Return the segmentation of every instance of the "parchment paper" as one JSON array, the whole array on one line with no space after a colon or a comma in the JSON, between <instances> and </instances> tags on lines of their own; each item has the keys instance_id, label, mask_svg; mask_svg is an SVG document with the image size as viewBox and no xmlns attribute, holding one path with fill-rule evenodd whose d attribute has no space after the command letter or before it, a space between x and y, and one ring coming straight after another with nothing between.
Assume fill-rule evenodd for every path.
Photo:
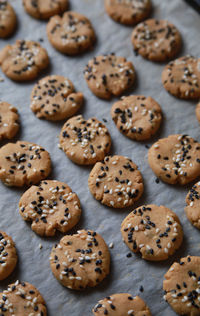
<instances>
[{"instance_id":1,"label":"parchment paper","mask_svg":"<svg viewBox=\"0 0 200 316\"><path fill-rule=\"evenodd\" d=\"M71 9L86 15L90 18L94 26L98 40L94 50L79 57L67 57L54 50L48 42L46 34L46 22L33 19L23 11L22 0L11 0L18 17L18 28L14 36L8 40L0 40L0 48L9 43L14 43L16 39L45 40L42 44L48 51L51 61L51 67L42 75L53 74L66 75L74 84L77 90L82 91L85 97L85 103L82 112L86 118L95 116L99 119L106 118L108 127L113 140L112 153L129 156L139 167L144 177L145 191L143 196L136 205L154 203L160 205L165 205L173 210L179 215L184 231L185 236L181 249L171 258L167 262L156 263L146 262L138 255L127 258L128 248L123 244L120 232L120 226L121 222L131 209L127 210L114 210L103 206L92 197L87 186L88 176L91 168L83 167L73 164L57 146L58 138L63 122L55 123L37 119L30 109L30 94L35 82L25 84L12 82L0 72L5 81L0 83L0 99L8 102L18 107L21 120L21 130L16 139L26 140L42 145L50 152L53 165L53 171L50 178L66 182L79 196L83 211L83 215L80 223L73 232L81 228L97 230L103 236L107 244L114 243L114 248L110 250L112 259L110 275L96 288L80 292L71 291L61 286L53 276L49 264L49 257L51 249L54 243L59 241L61 234L52 239L41 238L31 231L30 225L24 222L18 212L18 202L24 189L15 189L6 187L0 183L0 228L12 236L16 244L19 260L17 268L11 276L0 284L0 290L6 288L8 284L18 279L32 283L37 287L45 298L50 316L61 315L81 316L92 315L91 309L99 299L117 292L128 292L134 295L139 294L147 302L154 316L174 316L175 314L169 306L163 299L162 285L164 274L173 262L188 254L195 255L200 255L200 233L188 221L184 213L185 197L191 185L183 188L155 182L156 178L148 164L146 144L151 144L159 138L176 133L186 133L200 141L200 127L195 116L195 102L190 102L179 100L169 95L161 85L161 74L164 64L152 63L134 55L130 39L132 28L118 24L111 20L104 11L103 0L71 0ZM151 96L159 102L163 109L164 119L162 127L151 143L140 143L132 141L119 133L110 116L110 108L115 99L110 102L97 99L89 90L83 76L84 67L89 59L96 55L111 52L124 56L134 63L137 73L137 83L132 93ZM199 57L200 47L200 16L182 0L153 0L154 8L152 16L161 19L167 19L176 25L181 32L184 44L181 55L190 54ZM142 284L145 292L140 293L139 289ZM44 245L42 249L38 248L40 243Z\"/></svg>"}]
</instances>

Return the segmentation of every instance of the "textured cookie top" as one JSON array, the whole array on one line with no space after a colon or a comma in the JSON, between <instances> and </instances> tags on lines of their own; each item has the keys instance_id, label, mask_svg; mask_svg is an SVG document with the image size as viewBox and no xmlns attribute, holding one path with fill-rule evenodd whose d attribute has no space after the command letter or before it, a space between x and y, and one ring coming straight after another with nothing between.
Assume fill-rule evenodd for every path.
<instances>
[{"instance_id":1,"label":"textured cookie top","mask_svg":"<svg viewBox=\"0 0 200 316\"><path fill-rule=\"evenodd\" d=\"M177 183L183 185L193 180L200 175L200 144L195 140L189 136L185 135L181 135L171 135L166 138L161 139L154 143L150 149L149 148L148 157L149 165L158 177L164 181L171 184L175 184Z\"/></svg>"},{"instance_id":2,"label":"textured cookie top","mask_svg":"<svg viewBox=\"0 0 200 316\"><path fill-rule=\"evenodd\" d=\"M31 284L27 282L16 281L15 283L9 285L7 290L4 290L0 295L0 310L4 316L31 316L29 315L36 316L46 316L47 314L45 302L39 291Z\"/></svg>"},{"instance_id":3,"label":"textured cookie top","mask_svg":"<svg viewBox=\"0 0 200 316\"><path fill-rule=\"evenodd\" d=\"M122 57L115 56L115 54L110 54L108 55L98 56L89 61L85 69L84 74L86 80L89 87L94 94L98 97L105 99L110 99L112 95L117 96L121 95L123 92L133 85L135 78L135 71L132 63L127 61L126 58Z\"/></svg>"},{"instance_id":4,"label":"textured cookie top","mask_svg":"<svg viewBox=\"0 0 200 316\"><path fill-rule=\"evenodd\" d=\"M114 294L105 298L105 299L100 300L96 305L93 310L93 314L96 316L104 315L113 316L123 316L127 315L134 316L151 316L150 310L149 309L143 300L138 296L134 297L130 294L126 293L121 293L117 294Z\"/></svg>"},{"instance_id":5,"label":"textured cookie top","mask_svg":"<svg viewBox=\"0 0 200 316\"><path fill-rule=\"evenodd\" d=\"M196 256L187 256L189 257L182 258L179 263L174 262L168 271L165 275L165 279L163 283L163 288L165 292L164 299L170 304L177 314L181 315L194 316L198 316L200 313L200 257Z\"/></svg>"},{"instance_id":6,"label":"textured cookie top","mask_svg":"<svg viewBox=\"0 0 200 316\"><path fill-rule=\"evenodd\" d=\"M16 16L13 7L9 4L7 0L1 0L0 3L0 38L5 38L11 35L13 32L15 28L16 24Z\"/></svg>"},{"instance_id":7,"label":"textured cookie top","mask_svg":"<svg viewBox=\"0 0 200 316\"><path fill-rule=\"evenodd\" d=\"M200 98L200 58L196 58L191 56L186 56L177 59L169 63L164 69L162 73L162 82L165 89L170 93L178 98L189 99Z\"/></svg>"},{"instance_id":8,"label":"textured cookie top","mask_svg":"<svg viewBox=\"0 0 200 316\"><path fill-rule=\"evenodd\" d=\"M12 238L2 231L0 231L0 280L2 280L9 276L14 269L16 265L17 261L17 255L14 242L13 242Z\"/></svg>"},{"instance_id":9,"label":"textured cookie top","mask_svg":"<svg viewBox=\"0 0 200 316\"><path fill-rule=\"evenodd\" d=\"M23 0L23 4L26 11L29 14L35 18L40 19L47 19L56 14L60 14L66 10L67 10L68 6L68 0Z\"/></svg>"},{"instance_id":10,"label":"textured cookie top","mask_svg":"<svg viewBox=\"0 0 200 316\"><path fill-rule=\"evenodd\" d=\"M153 61L164 61L170 58L174 58L180 50L181 44L181 37L179 32L175 26L171 23L165 20L161 20L149 19L144 22L137 25L132 34L132 41L134 48L135 52L141 54L143 57Z\"/></svg>"},{"instance_id":11,"label":"textured cookie top","mask_svg":"<svg viewBox=\"0 0 200 316\"><path fill-rule=\"evenodd\" d=\"M178 216L173 212L169 209L164 206L150 205L146 205L138 208L133 211L126 217L122 223L121 227L121 231L122 235L124 241L130 249L134 252L140 252L143 259L154 261L166 260L168 257L174 253L176 249L178 249L182 242L183 234L180 222Z\"/></svg>"},{"instance_id":12,"label":"textured cookie top","mask_svg":"<svg viewBox=\"0 0 200 316\"><path fill-rule=\"evenodd\" d=\"M110 268L110 256L108 248L105 242L101 236L95 232L90 230L86 231L82 230L77 233L71 236L67 235L61 239L59 244L53 247L50 258L50 262L52 271L55 277L65 286L71 289L82 289L88 286L93 287L103 280L109 272Z\"/></svg>"},{"instance_id":13,"label":"textured cookie top","mask_svg":"<svg viewBox=\"0 0 200 316\"><path fill-rule=\"evenodd\" d=\"M188 218L193 225L199 229L200 229L200 182L197 182L190 190L187 195L186 198L186 203L187 205L185 209L186 214Z\"/></svg>"},{"instance_id":14,"label":"textured cookie top","mask_svg":"<svg viewBox=\"0 0 200 316\"><path fill-rule=\"evenodd\" d=\"M43 69L47 67L49 62L47 52L44 48L41 47L39 43L31 41L17 40L15 44L5 46L0 52L0 63L2 70L9 78L13 80L20 81L31 80L37 77L37 76Z\"/></svg>"},{"instance_id":15,"label":"textured cookie top","mask_svg":"<svg viewBox=\"0 0 200 316\"><path fill-rule=\"evenodd\" d=\"M16 108L6 102L0 102L0 140L5 139L10 139L14 137L18 131L19 129L19 116Z\"/></svg>"}]
</instances>

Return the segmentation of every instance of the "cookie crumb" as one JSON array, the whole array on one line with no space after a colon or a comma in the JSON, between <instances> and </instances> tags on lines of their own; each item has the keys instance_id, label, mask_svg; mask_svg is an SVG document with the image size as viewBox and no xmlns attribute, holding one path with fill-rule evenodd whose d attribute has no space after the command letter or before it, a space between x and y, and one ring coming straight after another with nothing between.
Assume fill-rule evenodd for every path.
<instances>
[{"instance_id":1,"label":"cookie crumb","mask_svg":"<svg viewBox=\"0 0 200 316\"><path fill-rule=\"evenodd\" d=\"M42 250L43 246L40 242L39 247L40 250L41 248Z\"/></svg>"},{"instance_id":2,"label":"cookie crumb","mask_svg":"<svg viewBox=\"0 0 200 316\"><path fill-rule=\"evenodd\" d=\"M114 243L112 241L109 245L110 250L111 249L114 248Z\"/></svg>"}]
</instances>

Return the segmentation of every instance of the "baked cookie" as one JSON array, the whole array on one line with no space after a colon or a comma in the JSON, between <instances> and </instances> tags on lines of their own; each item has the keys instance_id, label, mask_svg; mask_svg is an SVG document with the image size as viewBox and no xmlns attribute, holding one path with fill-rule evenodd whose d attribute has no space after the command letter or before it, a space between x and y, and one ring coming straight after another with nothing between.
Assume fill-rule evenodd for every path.
<instances>
[{"instance_id":1,"label":"baked cookie","mask_svg":"<svg viewBox=\"0 0 200 316\"><path fill-rule=\"evenodd\" d=\"M162 82L164 87L168 92L176 97L183 99L195 99L200 97L200 58L196 58L191 56L186 56L177 59L169 63L164 69L162 73Z\"/></svg>"},{"instance_id":2,"label":"baked cookie","mask_svg":"<svg viewBox=\"0 0 200 316\"><path fill-rule=\"evenodd\" d=\"M47 51L43 48L37 42L21 40L17 40L15 44L5 46L0 52L0 65L2 69L6 76L13 80L18 81L23 81L32 80L36 78L40 72L48 66L49 62Z\"/></svg>"},{"instance_id":3,"label":"baked cookie","mask_svg":"<svg viewBox=\"0 0 200 316\"><path fill-rule=\"evenodd\" d=\"M89 230L81 230L76 233L78 234L64 236L60 241L58 245L55 245L52 250L50 259L50 263L52 271L57 280L67 287L71 289L79 290L88 287L94 287L104 279L108 274L110 270L110 256L108 248L104 240L100 235L93 231Z\"/></svg>"},{"instance_id":4,"label":"baked cookie","mask_svg":"<svg viewBox=\"0 0 200 316\"><path fill-rule=\"evenodd\" d=\"M79 92L77 93L74 92L74 86L70 80L62 76L55 75L51 75L43 78L35 85L32 91L31 98L31 110L35 113L38 118L42 118L53 121L62 120L72 116L79 110L83 103L83 94Z\"/></svg>"},{"instance_id":5,"label":"baked cookie","mask_svg":"<svg viewBox=\"0 0 200 316\"><path fill-rule=\"evenodd\" d=\"M105 157L104 161L96 163L89 175L88 183L90 191L94 198L98 200L103 204L115 208L122 208L127 207L133 205L135 201L139 199L143 192L143 181L142 176L135 163L132 162L132 160L126 157L122 156L114 155L116 156Z\"/></svg>"},{"instance_id":6,"label":"baked cookie","mask_svg":"<svg viewBox=\"0 0 200 316\"><path fill-rule=\"evenodd\" d=\"M177 55L180 50L181 46L181 37L179 32L175 26L171 23L165 20L150 19L137 25L132 34L132 43L134 47L135 52L152 61L164 62L165 61L173 58Z\"/></svg>"},{"instance_id":7,"label":"baked cookie","mask_svg":"<svg viewBox=\"0 0 200 316\"><path fill-rule=\"evenodd\" d=\"M62 17L58 16L55 16L51 18L47 25L47 32L48 38L53 47L62 53L70 55L76 55L84 52L89 50L94 44L95 40L95 33L91 23L88 18L76 12L70 11L64 13Z\"/></svg>"},{"instance_id":8,"label":"baked cookie","mask_svg":"<svg viewBox=\"0 0 200 316\"><path fill-rule=\"evenodd\" d=\"M0 102L0 141L3 139L10 139L14 137L17 133L19 129L19 117L17 109L11 105L6 102Z\"/></svg>"},{"instance_id":9,"label":"baked cookie","mask_svg":"<svg viewBox=\"0 0 200 316\"><path fill-rule=\"evenodd\" d=\"M94 164L98 161L102 160L109 151L111 146L111 138L107 128L103 123L99 121L95 118L91 118L86 121L81 115L70 118L64 125L61 131L60 136L60 146L69 158L74 162L81 165L90 165Z\"/></svg>"},{"instance_id":10,"label":"baked cookie","mask_svg":"<svg viewBox=\"0 0 200 316\"><path fill-rule=\"evenodd\" d=\"M23 0L23 4L24 8L28 14L37 19L47 19L57 14L61 14L62 13L68 9L68 0Z\"/></svg>"},{"instance_id":11,"label":"baked cookie","mask_svg":"<svg viewBox=\"0 0 200 316\"><path fill-rule=\"evenodd\" d=\"M19 202L19 208L20 214L25 221L30 221L32 222L31 226L32 230L41 236L54 236L57 230L63 233L65 233L77 224L80 218L81 213L80 202L78 196L72 192L71 188L66 184L62 182L53 180L46 180L41 182L39 186L31 186L22 196Z\"/></svg>"},{"instance_id":12,"label":"baked cookie","mask_svg":"<svg viewBox=\"0 0 200 316\"><path fill-rule=\"evenodd\" d=\"M149 139L156 133L160 126L162 119L162 113L161 109L159 105L153 98L140 95L141 96L132 95L127 97L123 97L119 102L114 103L111 109L111 115L113 120L120 132L131 139L140 141Z\"/></svg>"},{"instance_id":13,"label":"baked cookie","mask_svg":"<svg viewBox=\"0 0 200 316\"><path fill-rule=\"evenodd\" d=\"M104 0L105 7L106 11L111 18L117 22L127 25L134 25L142 21L148 17L151 11L151 1L149 0Z\"/></svg>"},{"instance_id":14,"label":"baked cookie","mask_svg":"<svg viewBox=\"0 0 200 316\"><path fill-rule=\"evenodd\" d=\"M104 99L109 99L113 96L120 96L124 91L133 86L135 79L135 70L132 63L126 60L126 58L122 57L115 56L115 54L110 54L108 55L98 56L90 60L85 69L84 73L85 79L91 91L98 97Z\"/></svg>"},{"instance_id":15,"label":"baked cookie","mask_svg":"<svg viewBox=\"0 0 200 316\"><path fill-rule=\"evenodd\" d=\"M167 279L163 281L163 288L165 292L164 298L171 306L178 315L193 316L200 316L200 257L196 256L188 256L181 259L179 263L174 262L168 271L165 275L165 279Z\"/></svg>"},{"instance_id":16,"label":"baked cookie","mask_svg":"<svg viewBox=\"0 0 200 316\"><path fill-rule=\"evenodd\" d=\"M152 146L149 150L148 155L148 161L150 166L158 178L170 184L177 184L183 185L188 183L192 181L200 175L200 144L194 139L187 135L181 135L171 135L166 138L161 139L156 142Z\"/></svg>"},{"instance_id":17,"label":"baked cookie","mask_svg":"<svg viewBox=\"0 0 200 316\"><path fill-rule=\"evenodd\" d=\"M27 282L16 281L15 283L9 285L7 290L4 290L0 295L0 309L1 315L8 316L28 316L35 315L46 316L47 312L45 302L42 296L38 290L31 284Z\"/></svg>"},{"instance_id":18,"label":"baked cookie","mask_svg":"<svg viewBox=\"0 0 200 316\"><path fill-rule=\"evenodd\" d=\"M105 298L105 299L100 300L96 305L93 310L93 314L96 316L104 315L115 316L123 316L128 315L133 316L151 316L151 313L148 307L144 301L138 296L134 297L130 294L126 293L121 293L117 294L114 294Z\"/></svg>"},{"instance_id":19,"label":"baked cookie","mask_svg":"<svg viewBox=\"0 0 200 316\"><path fill-rule=\"evenodd\" d=\"M15 244L10 236L8 236L5 232L1 231L0 232L0 280L3 280L9 276L13 271L17 263L17 255L15 247Z\"/></svg>"},{"instance_id":20,"label":"baked cookie","mask_svg":"<svg viewBox=\"0 0 200 316\"><path fill-rule=\"evenodd\" d=\"M187 195L186 197L186 201L187 207L186 205L185 210L187 217L192 224L199 229L200 229L200 182L197 182L190 190Z\"/></svg>"},{"instance_id":21,"label":"baked cookie","mask_svg":"<svg viewBox=\"0 0 200 316\"><path fill-rule=\"evenodd\" d=\"M15 12L13 8L8 2L7 0L1 0L0 3L0 38L6 38L13 34L13 33L15 30L17 22L16 16Z\"/></svg>"},{"instance_id":22,"label":"baked cookie","mask_svg":"<svg viewBox=\"0 0 200 316\"><path fill-rule=\"evenodd\" d=\"M195 110L197 119L200 123L200 102L199 102L196 107L196 112Z\"/></svg>"},{"instance_id":23,"label":"baked cookie","mask_svg":"<svg viewBox=\"0 0 200 316\"><path fill-rule=\"evenodd\" d=\"M126 244L133 252L137 253L141 253L143 259L153 261L158 261L165 260L175 252L180 246L182 242L183 237L183 233L181 225L178 216L172 211L164 206L150 205L146 205L138 208L133 211L126 217L122 223L121 228L121 232L123 239Z\"/></svg>"},{"instance_id":24,"label":"baked cookie","mask_svg":"<svg viewBox=\"0 0 200 316\"><path fill-rule=\"evenodd\" d=\"M15 143L9 143L0 148L0 178L5 185L10 186L15 186L20 187L25 185L29 185L37 183L41 180L46 178L49 174L51 170L51 162L49 153L45 149L38 145L29 142L23 141L19 141Z\"/></svg>"}]
</instances>

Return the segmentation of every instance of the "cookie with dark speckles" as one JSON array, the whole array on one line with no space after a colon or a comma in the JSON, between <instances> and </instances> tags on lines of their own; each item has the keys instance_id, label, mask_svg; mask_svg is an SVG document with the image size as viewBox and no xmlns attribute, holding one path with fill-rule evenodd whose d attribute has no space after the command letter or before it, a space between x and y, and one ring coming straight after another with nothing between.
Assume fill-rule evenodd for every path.
<instances>
[{"instance_id":1,"label":"cookie with dark speckles","mask_svg":"<svg viewBox=\"0 0 200 316\"><path fill-rule=\"evenodd\" d=\"M3 280L9 276L13 271L17 263L17 255L16 251L15 244L10 236L8 236L5 232L1 231L0 232L0 280Z\"/></svg>"},{"instance_id":2,"label":"cookie with dark speckles","mask_svg":"<svg viewBox=\"0 0 200 316\"><path fill-rule=\"evenodd\" d=\"M185 211L188 219L196 228L200 229L200 182L197 182L189 191L186 197L186 202L187 206L185 207Z\"/></svg>"},{"instance_id":3,"label":"cookie with dark speckles","mask_svg":"<svg viewBox=\"0 0 200 316\"><path fill-rule=\"evenodd\" d=\"M68 0L23 0L23 4L24 8L28 14L37 19L47 19L57 14L61 14L62 13L68 9Z\"/></svg>"},{"instance_id":4,"label":"cookie with dark speckles","mask_svg":"<svg viewBox=\"0 0 200 316\"><path fill-rule=\"evenodd\" d=\"M6 38L12 35L15 30L17 22L16 15L14 10L7 0L1 0L0 3L0 38Z\"/></svg>"},{"instance_id":5,"label":"cookie with dark speckles","mask_svg":"<svg viewBox=\"0 0 200 316\"><path fill-rule=\"evenodd\" d=\"M196 107L195 113L196 113L197 120L200 122L200 102L199 102Z\"/></svg>"},{"instance_id":6,"label":"cookie with dark speckles","mask_svg":"<svg viewBox=\"0 0 200 316\"><path fill-rule=\"evenodd\" d=\"M19 117L17 109L11 105L6 102L0 102L0 140L7 139L12 139L17 133L19 129Z\"/></svg>"}]
</instances>

